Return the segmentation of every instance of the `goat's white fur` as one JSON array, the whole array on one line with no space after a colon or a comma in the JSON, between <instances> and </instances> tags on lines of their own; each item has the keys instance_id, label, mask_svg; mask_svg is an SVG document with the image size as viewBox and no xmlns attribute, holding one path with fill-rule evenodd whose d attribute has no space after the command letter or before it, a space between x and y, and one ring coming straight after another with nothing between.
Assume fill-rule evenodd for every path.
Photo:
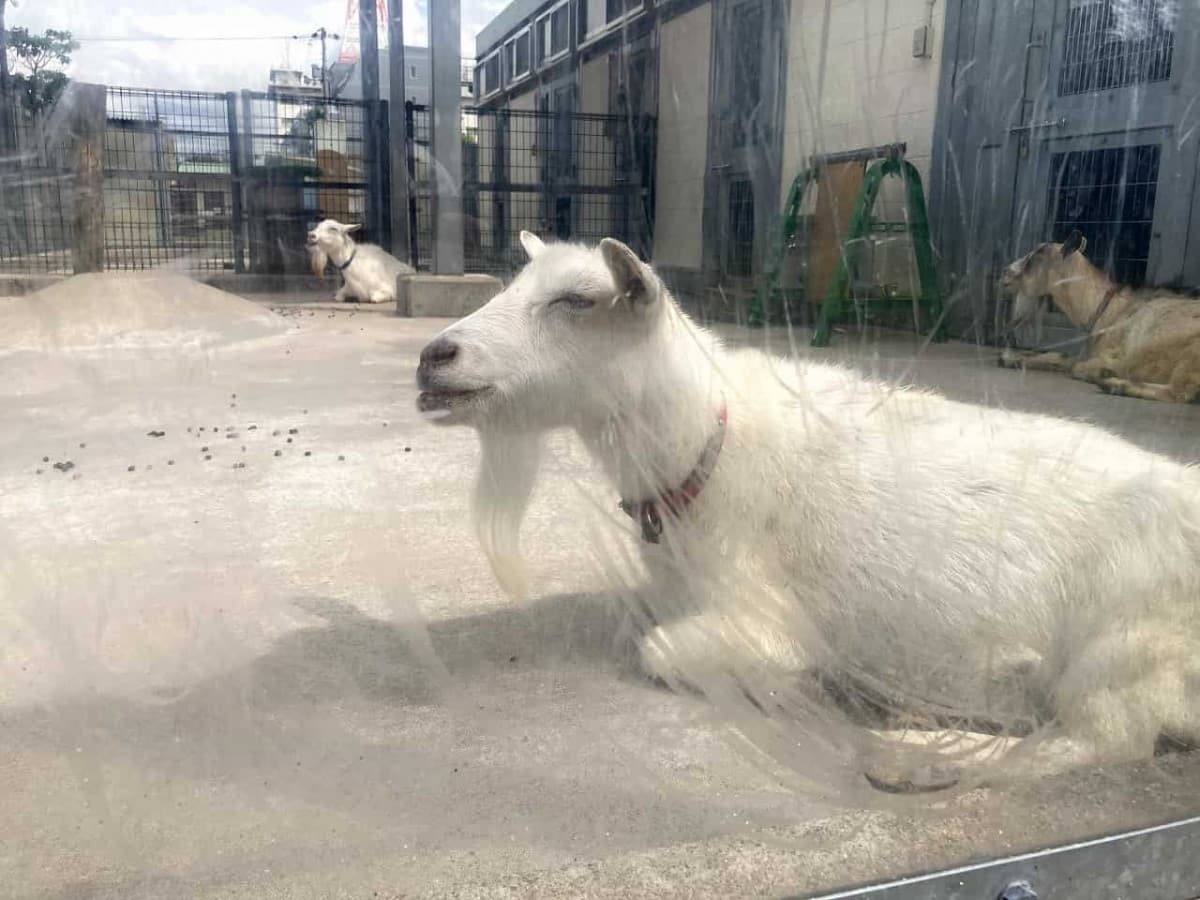
<instances>
[{"instance_id":1,"label":"goat's white fur","mask_svg":"<svg viewBox=\"0 0 1200 900\"><path fill-rule=\"evenodd\" d=\"M1086 357L1077 361L1060 352L1023 352L1006 349L999 360L1003 366L1065 372L1078 379L1092 382L1110 393L1148 399L1193 403L1200 398L1200 304L1164 289L1136 291L1115 284L1085 258L1086 240L1076 234L1065 243L1044 243L1008 266L1003 275L1004 286L1015 295L1011 318L1013 328L1031 317L1039 299L1046 295L1078 328L1092 327Z\"/></svg>"},{"instance_id":2,"label":"goat's white fur","mask_svg":"<svg viewBox=\"0 0 1200 900\"><path fill-rule=\"evenodd\" d=\"M352 298L360 302L379 303L394 301L396 297L396 284L399 276L414 274L412 267L398 260L379 247L371 244L356 244L350 234L360 228L360 224L343 224L332 219L325 219L310 231L307 239L313 273L318 276L323 275L329 261L341 269L343 284L335 294L335 301L344 302Z\"/></svg>"},{"instance_id":3,"label":"goat's white fur","mask_svg":"<svg viewBox=\"0 0 1200 900\"><path fill-rule=\"evenodd\" d=\"M660 624L645 635L641 651L647 668L663 678L701 684L716 671L780 679L811 669L847 672L883 694L935 709L1002 722L1047 723L1058 741L1041 742L1046 767L1150 757L1160 734L1200 740L1200 477L1192 470L1086 424L956 403L931 392L894 388L832 365L727 348L682 313L656 276L623 245L608 239L597 249L542 242L528 233L521 239L532 260L509 286L482 309L445 329L436 340L454 344L454 357L420 367L421 409L434 410L440 424L466 424L479 431L485 453L474 504L482 542L504 587L522 593L527 582L517 554L516 529L536 476L538 439L551 428L574 428L622 498L641 499L680 483L695 465L724 399L730 416L723 452L700 496L679 520L666 516L662 544L640 544L652 583L644 591Z\"/></svg>"}]
</instances>

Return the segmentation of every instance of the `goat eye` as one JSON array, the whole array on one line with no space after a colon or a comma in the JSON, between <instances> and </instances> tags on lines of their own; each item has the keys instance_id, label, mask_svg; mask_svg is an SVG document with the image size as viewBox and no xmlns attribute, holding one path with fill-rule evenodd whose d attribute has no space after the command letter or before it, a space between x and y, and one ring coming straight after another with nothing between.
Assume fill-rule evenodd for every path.
<instances>
[{"instance_id":1,"label":"goat eye","mask_svg":"<svg viewBox=\"0 0 1200 900\"><path fill-rule=\"evenodd\" d=\"M564 305L572 310L584 310L595 306L595 301L589 298L573 294L569 294L552 300L551 305Z\"/></svg>"}]
</instances>

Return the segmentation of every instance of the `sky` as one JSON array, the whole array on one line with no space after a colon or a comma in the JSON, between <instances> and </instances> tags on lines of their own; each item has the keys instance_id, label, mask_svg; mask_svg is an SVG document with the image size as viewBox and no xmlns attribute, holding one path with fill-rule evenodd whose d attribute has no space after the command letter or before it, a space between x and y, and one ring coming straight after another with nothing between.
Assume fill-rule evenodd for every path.
<instances>
[{"instance_id":1,"label":"sky","mask_svg":"<svg viewBox=\"0 0 1200 900\"><path fill-rule=\"evenodd\" d=\"M245 89L265 90L270 68L284 66L303 69L320 61L319 41L283 39L287 35L308 35L321 26L340 35L346 19L346 0L134 0L18 0L14 9L10 2L5 14L8 27L23 26L38 32L51 28L70 30L81 42L69 73L77 80L121 86L220 91ZM507 4L508 0L461 0L463 56L474 57L474 36ZM428 4L436 0L404 0L406 45L427 45ZM267 40L158 40L162 38L263 37ZM329 63L336 59L339 41L328 42ZM95 40L99 38L140 38L135 41Z\"/></svg>"}]
</instances>

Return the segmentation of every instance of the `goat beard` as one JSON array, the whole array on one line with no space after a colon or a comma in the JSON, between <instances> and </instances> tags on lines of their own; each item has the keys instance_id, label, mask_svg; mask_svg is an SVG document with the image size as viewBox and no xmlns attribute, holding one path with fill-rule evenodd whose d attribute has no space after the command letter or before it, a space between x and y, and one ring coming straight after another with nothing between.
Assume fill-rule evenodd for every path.
<instances>
[{"instance_id":1,"label":"goat beard","mask_svg":"<svg viewBox=\"0 0 1200 900\"><path fill-rule=\"evenodd\" d=\"M510 428L480 430L481 463L475 486L472 504L472 515L478 539L501 589L512 599L522 601L529 597L528 569L519 547L520 528L537 477L541 451L541 435Z\"/></svg>"},{"instance_id":2,"label":"goat beard","mask_svg":"<svg viewBox=\"0 0 1200 900\"><path fill-rule=\"evenodd\" d=\"M318 247L314 246L309 248L310 261L312 273L316 276L321 278L324 274L328 259L327 254Z\"/></svg>"}]
</instances>

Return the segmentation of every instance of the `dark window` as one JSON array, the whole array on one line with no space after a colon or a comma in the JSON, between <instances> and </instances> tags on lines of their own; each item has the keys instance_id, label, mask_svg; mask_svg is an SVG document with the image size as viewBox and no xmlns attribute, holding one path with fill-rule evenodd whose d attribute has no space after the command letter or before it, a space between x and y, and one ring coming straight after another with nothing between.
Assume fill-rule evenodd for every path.
<instances>
[{"instance_id":1,"label":"dark window","mask_svg":"<svg viewBox=\"0 0 1200 900\"><path fill-rule=\"evenodd\" d=\"M752 274L753 264L754 227L755 213L752 181L748 180L730 182L728 200L729 236L727 247L727 274L734 276L747 277Z\"/></svg>"},{"instance_id":2,"label":"dark window","mask_svg":"<svg viewBox=\"0 0 1200 900\"><path fill-rule=\"evenodd\" d=\"M218 190L216 191L204 191L203 196L205 210L210 212L217 211L223 211L226 207L226 192Z\"/></svg>"},{"instance_id":3,"label":"dark window","mask_svg":"<svg viewBox=\"0 0 1200 900\"><path fill-rule=\"evenodd\" d=\"M1053 179L1049 197L1052 240L1061 241L1076 227L1087 237L1087 257L1120 283L1137 285L1144 282L1152 232L1160 154L1159 145L1128 147L1057 153L1052 158Z\"/></svg>"},{"instance_id":4,"label":"dark window","mask_svg":"<svg viewBox=\"0 0 1200 900\"><path fill-rule=\"evenodd\" d=\"M550 14L550 45L549 55L553 56L568 49L569 39L569 6L564 5Z\"/></svg>"},{"instance_id":5,"label":"dark window","mask_svg":"<svg viewBox=\"0 0 1200 900\"><path fill-rule=\"evenodd\" d=\"M1169 79L1172 70L1174 0L1070 0L1065 34L1063 63L1058 88L1059 95L1079 94Z\"/></svg>"},{"instance_id":6,"label":"dark window","mask_svg":"<svg viewBox=\"0 0 1200 900\"><path fill-rule=\"evenodd\" d=\"M500 86L500 56L496 55L485 61L482 67L483 74L481 80L481 93L485 95L497 90Z\"/></svg>"},{"instance_id":7,"label":"dark window","mask_svg":"<svg viewBox=\"0 0 1200 900\"><path fill-rule=\"evenodd\" d=\"M531 60L530 32L526 31L517 36L513 43L513 54L512 73L513 77L520 77L530 72Z\"/></svg>"},{"instance_id":8,"label":"dark window","mask_svg":"<svg viewBox=\"0 0 1200 900\"><path fill-rule=\"evenodd\" d=\"M606 0L606 23L610 23L618 19L627 12L632 12L633 10L641 8L643 0Z\"/></svg>"},{"instance_id":9,"label":"dark window","mask_svg":"<svg viewBox=\"0 0 1200 900\"><path fill-rule=\"evenodd\" d=\"M589 27L587 8L588 4L587 0L575 0L576 39L581 44L586 38Z\"/></svg>"}]
</instances>

